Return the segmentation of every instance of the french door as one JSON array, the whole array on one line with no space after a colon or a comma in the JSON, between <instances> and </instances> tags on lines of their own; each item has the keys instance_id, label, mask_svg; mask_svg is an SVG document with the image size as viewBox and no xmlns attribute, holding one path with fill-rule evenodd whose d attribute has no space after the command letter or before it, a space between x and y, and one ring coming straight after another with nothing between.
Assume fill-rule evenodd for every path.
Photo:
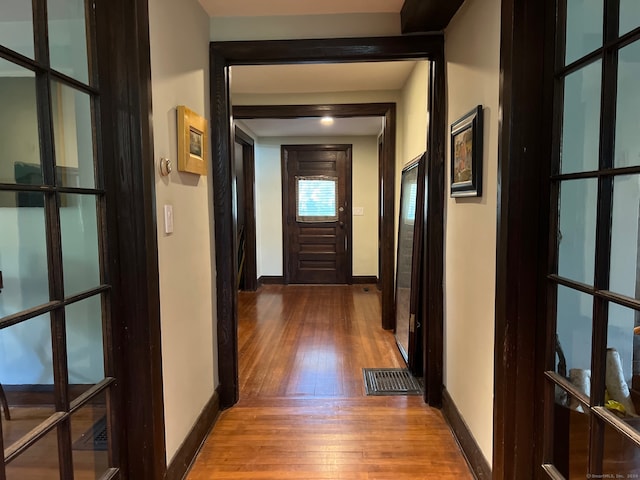
<instances>
[{"instance_id":1,"label":"french door","mask_svg":"<svg viewBox=\"0 0 640 480\"><path fill-rule=\"evenodd\" d=\"M640 478L640 285L640 3L636 0L558 0L557 7L553 163L551 181L550 260L547 281L549 299L545 383L545 421L543 470L549 478Z\"/></svg>"},{"instance_id":2,"label":"french door","mask_svg":"<svg viewBox=\"0 0 640 480\"><path fill-rule=\"evenodd\" d=\"M114 388L115 383L111 341L110 286L106 248L106 206L100 130L100 86L98 82L95 34L95 6L93 0L1 0L0 5L0 272L0 382L8 400L8 409L1 421L0 452L0 480L65 479L100 479L119 478L119 458L114 447L116 422Z\"/></svg>"}]
</instances>

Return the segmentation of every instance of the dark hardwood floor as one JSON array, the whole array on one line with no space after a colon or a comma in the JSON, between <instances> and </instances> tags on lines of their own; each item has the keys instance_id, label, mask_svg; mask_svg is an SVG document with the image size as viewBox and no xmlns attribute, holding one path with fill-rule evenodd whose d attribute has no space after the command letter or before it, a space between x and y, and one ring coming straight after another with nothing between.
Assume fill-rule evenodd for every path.
<instances>
[{"instance_id":1,"label":"dark hardwood floor","mask_svg":"<svg viewBox=\"0 0 640 480\"><path fill-rule=\"evenodd\" d=\"M364 396L362 368L404 367L404 363L396 347L393 334L380 328L380 298L375 286L282 286L268 285L254 293L240 292L239 300L240 403L221 414L186 479L190 480L229 479L379 479L473 479L440 411L426 406L420 396Z\"/></svg>"}]
</instances>

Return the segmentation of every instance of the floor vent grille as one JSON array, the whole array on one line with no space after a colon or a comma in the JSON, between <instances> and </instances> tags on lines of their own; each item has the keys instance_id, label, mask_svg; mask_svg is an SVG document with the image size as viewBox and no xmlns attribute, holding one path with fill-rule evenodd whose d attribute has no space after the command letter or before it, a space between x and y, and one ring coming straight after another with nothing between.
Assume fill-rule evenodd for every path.
<instances>
[{"instance_id":1,"label":"floor vent grille","mask_svg":"<svg viewBox=\"0 0 640 480\"><path fill-rule=\"evenodd\" d=\"M83 450L106 451L108 448L107 425L105 416L103 416L90 428L75 441L72 448L75 450Z\"/></svg>"},{"instance_id":2,"label":"floor vent grille","mask_svg":"<svg viewBox=\"0 0 640 480\"><path fill-rule=\"evenodd\" d=\"M422 388L420 383L407 369L395 368L363 368L366 395L418 395L422 394Z\"/></svg>"}]
</instances>

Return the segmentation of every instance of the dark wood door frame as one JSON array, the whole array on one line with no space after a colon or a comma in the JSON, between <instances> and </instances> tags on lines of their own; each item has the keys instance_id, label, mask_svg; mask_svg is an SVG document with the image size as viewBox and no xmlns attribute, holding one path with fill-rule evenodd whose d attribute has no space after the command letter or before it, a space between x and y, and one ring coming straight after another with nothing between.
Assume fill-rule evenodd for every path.
<instances>
[{"instance_id":1,"label":"dark wood door frame","mask_svg":"<svg viewBox=\"0 0 640 480\"><path fill-rule=\"evenodd\" d=\"M330 116L336 118L342 118L379 116L384 118L384 126L380 141L382 150L379 160L379 183L395 186L396 107L395 103L369 103L365 104L294 105L258 106L233 106L233 118L238 119L273 118L284 119ZM393 275L394 261L393 240L388 240L394 238L394 214L395 190L391 190L381 195L382 199L379 206L381 239L380 246L381 250L379 268L379 282L382 292L382 326L386 329L391 329L395 327L393 287Z\"/></svg>"},{"instance_id":2,"label":"dark wood door frame","mask_svg":"<svg viewBox=\"0 0 640 480\"><path fill-rule=\"evenodd\" d=\"M107 225L108 237L107 245L108 257L102 260L109 263L112 302L113 330L105 333L112 336L115 351L110 352L116 362L118 399L124 413L115 432L122 454L120 479L162 479L166 472L166 458L160 323L160 307L155 190L151 93L148 0L114 0L109 2L96 2L96 22L101 94L100 113L104 127L98 134L103 136L107 217L101 220Z\"/></svg>"},{"instance_id":3,"label":"dark wood door frame","mask_svg":"<svg viewBox=\"0 0 640 480\"><path fill-rule=\"evenodd\" d=\"M282 145L281 169L282 189L282 219L283 241L283 269L284 283L287 284L291 283L292 275L291 268L291 246L289 233L291 228L288 221L289 197L290 194L289 189L287 161L285 154L285 149L299 152L307 150L335 150L340 149L347 152L346 183L347 187L345 193L349 212L352 207L352 145L342 144L308 144L304 145ZM346 223L346 242L347 247L345 253L346 283L352 284L352 263L353 255L352 232L352 222L351 220Z\"/></svg>"},{"instance_id":4,"label":"dark wood door frame","mask_svg":"<svg viewBox=\"0 0 640 480\"><path fill-rule=\"evenodd\" d=\"M444 37L442 33L406 36L332 39L215 42L210 44L211 116L213 165L215 232L217 279L217 323L221 406L230 407L239 400L237 317L237 299L235 284L237 272L234 258L227 253L233 249L231 145L229 67L236 65L257 65L332 62L355 62L427 59L431 61L431 80L429 100L430 127L427 134L429 139L428 164L428 232L426 241L429 249L426 256L430 260L436 259L427 273L429 290L425 296L429 298L427 331L433 327L433 332L427 340L433 345L425 344L429 364L434 371L433 378L428 378L425 398L430 404L439 405L442 397L443 305L443 265L432 267L444 261L443 239L444 235L443 213L444 209L444 153L446 122L446 112L444 48ZM383 196L393 193L393 182L386 181ZM393 244L393 231L384 232L385 240ZM395 146L386 145L390 156L394 154ZM393 217L393 209L387 215Z\"/></svg>"},{"instance_id":5,"label":"dark wood door frame","mask_svg":"<svg viewBox=\"0 0 640 480\"><path fill-rule=\"evenodd\" d=\"M501 119L499 127L498 160L498 207L495 345L493 479L540 478L542 433L545 422L542 415L544 355L546 338L545 325L547 316L545 275L548 262L548 224L553 105L553 78L555 2L530 2L518 0L503 0L501 17L500 102Z\"/></svg>"},{"instance_id":6,"label":"dark wood door frame","mask_svg":"<svg viewBox=\"0 0 640 480\"><path fill-rule=\"evenodd\" d=\"M255 153L254 140L239 127L235 125L235 142L242 144L243 164L243 169L244 175L242 180L244 185L245 225L245 261L244 266L245 290L252 291L257 291L257 269L256 246L256 227L255 204Z\"/></svg>"}]
</instances>

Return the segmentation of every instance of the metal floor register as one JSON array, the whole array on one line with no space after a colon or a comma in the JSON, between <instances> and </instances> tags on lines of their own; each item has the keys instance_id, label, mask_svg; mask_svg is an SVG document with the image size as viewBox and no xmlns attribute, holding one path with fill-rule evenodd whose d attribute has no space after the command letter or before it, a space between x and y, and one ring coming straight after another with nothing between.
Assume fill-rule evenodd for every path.
<instances>
[{"instance_id":1,"label":"metal floor register","mask_svg":"<svg viewBox=\"0 0 640 480\"><path fill-rule=\"evenodd\" d=\"M383 395L418 395L422 394L422 387L419 382L407 369L395 368L383 368L379 369L371 368L363 368L366 395L382 396Z\"/></svg>"}]
</instances>

